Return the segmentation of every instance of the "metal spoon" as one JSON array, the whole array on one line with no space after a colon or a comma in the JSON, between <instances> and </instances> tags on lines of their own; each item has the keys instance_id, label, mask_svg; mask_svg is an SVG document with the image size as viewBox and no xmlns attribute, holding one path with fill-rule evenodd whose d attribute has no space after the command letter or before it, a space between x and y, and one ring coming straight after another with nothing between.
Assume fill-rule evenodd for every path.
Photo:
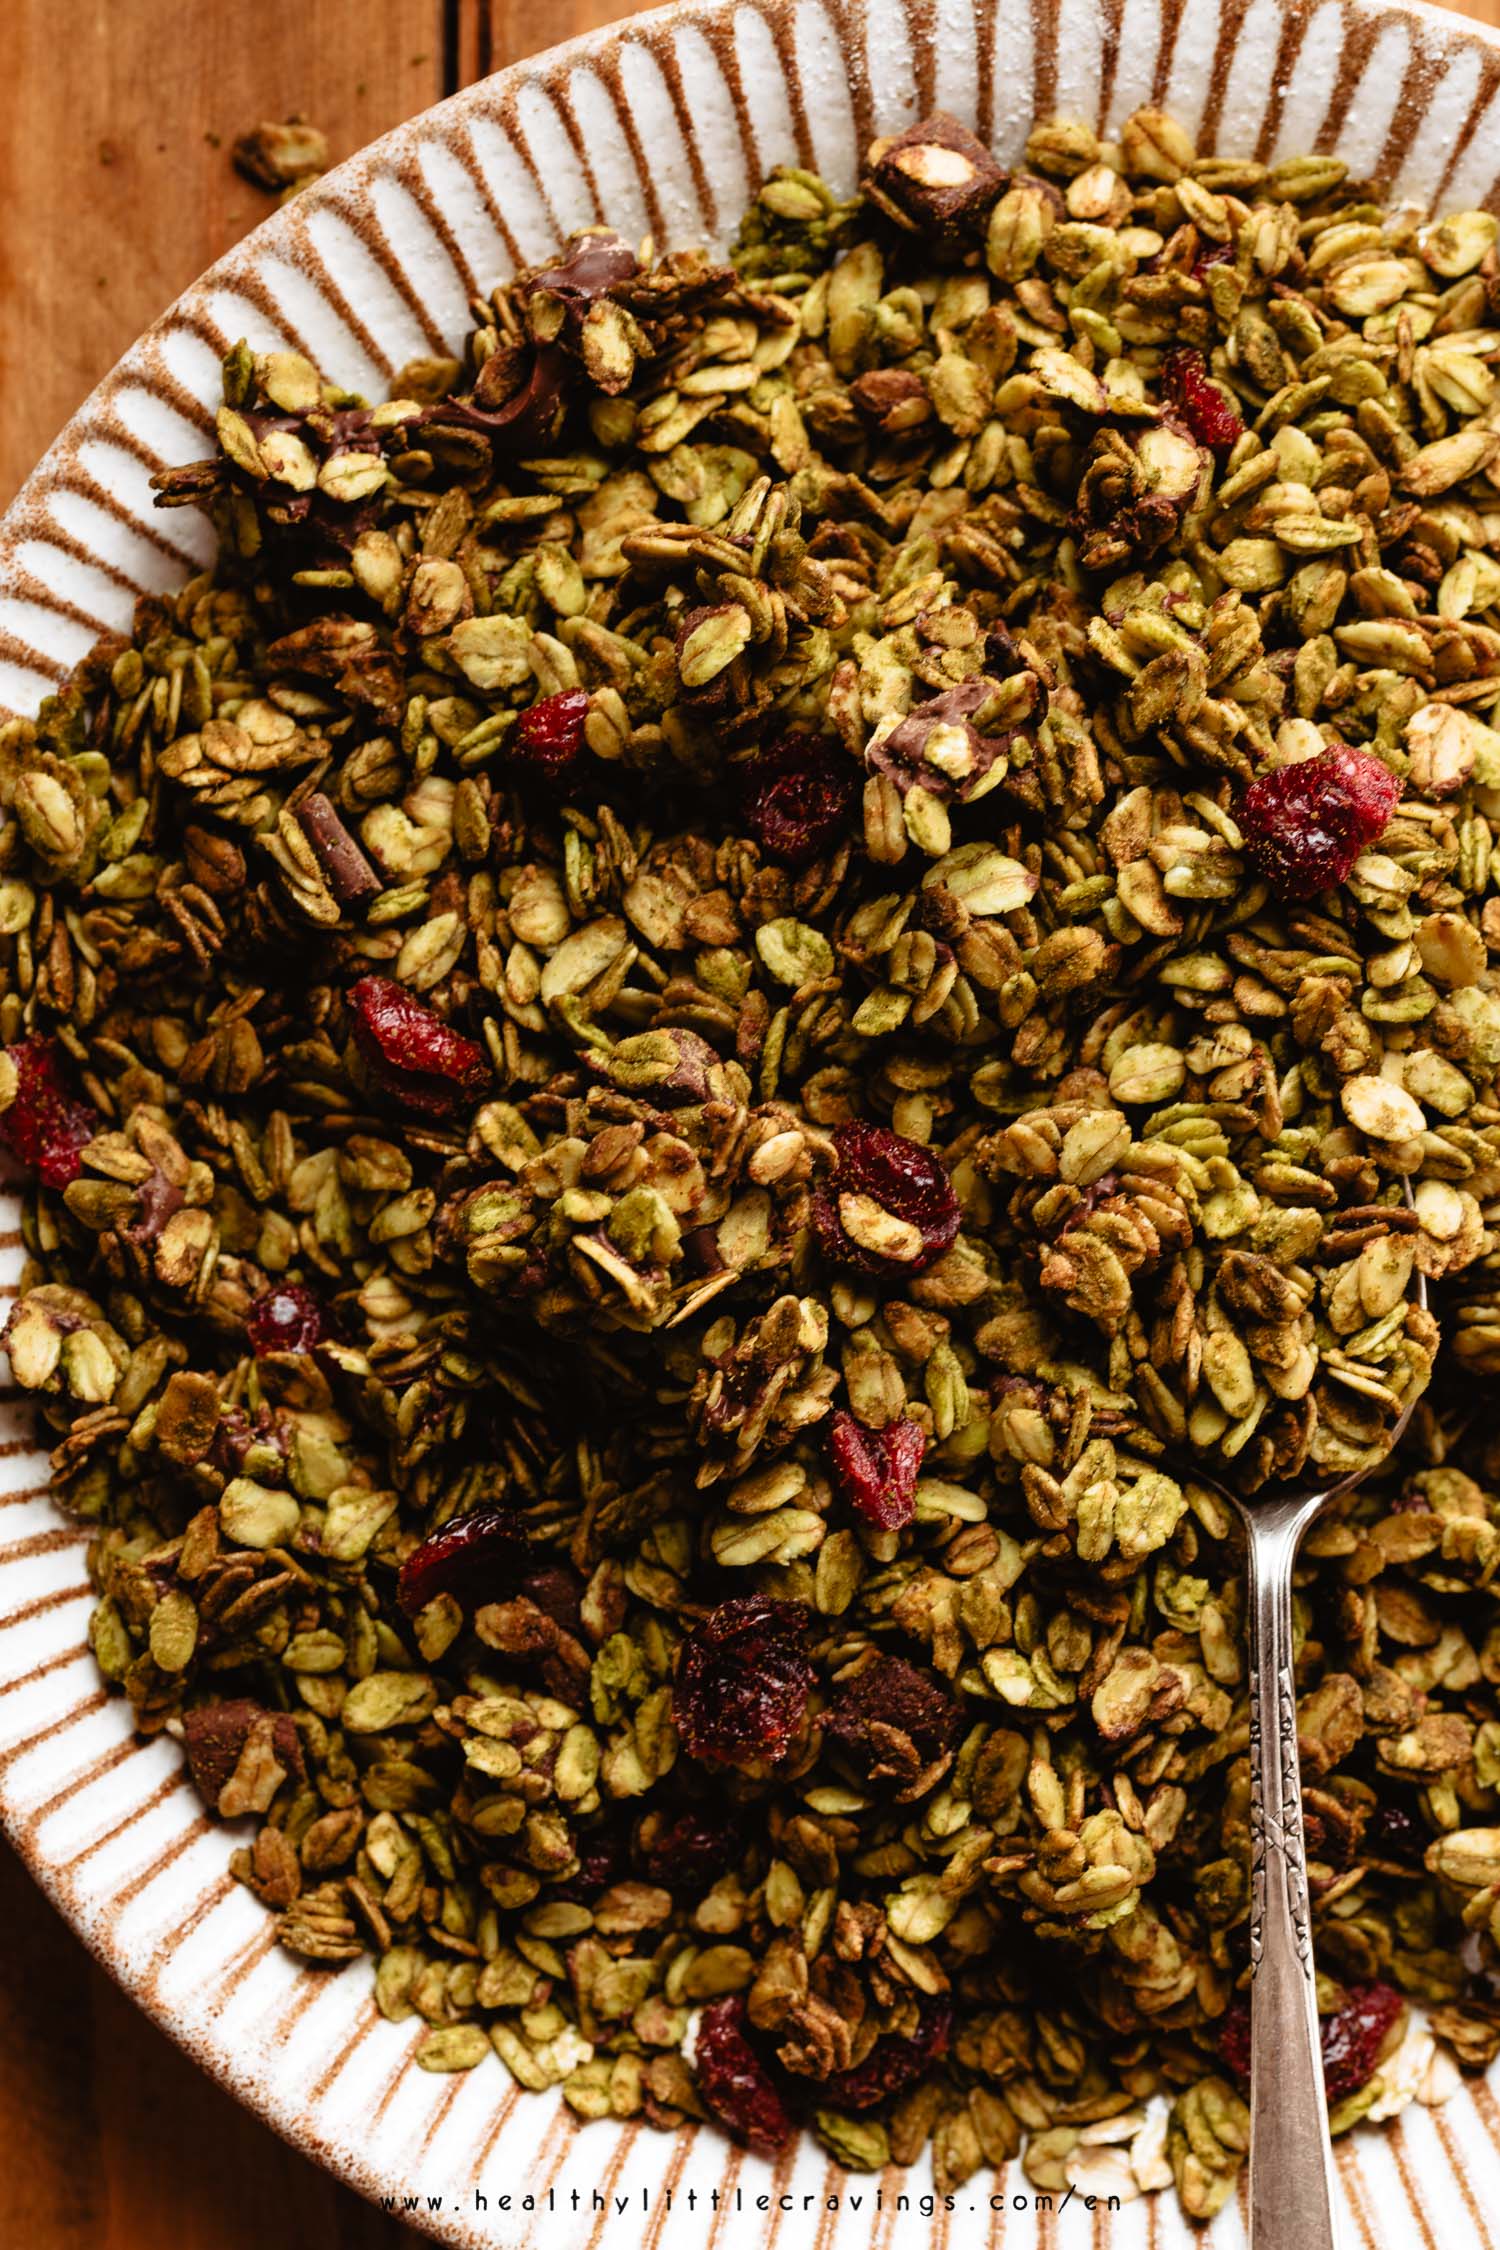
<instances>
[{"instance_id":1,"label":"metal spoon","mask_svg":"<svg viewBox=\"0 0 1500 2250\"><path fill-rule=\"evenodd\" d=\"M1291 1582L1296 1555L1305 1532L1328 1503L1358 1487L1401 1440L1417 1400L1411 1398L1393 1429L1386 1455L1326 1486L1309 1492L1275 1492L1247 1500L1194 1466L1188 1473L1229 1500L1244 1526L1247 1545L1247 1627L1250 1711L1252 1866L1251 1925L1250 2250L1335 2250L1333 2157L1327 2119L1313 1956L1297 1730ZM1429 1301L1425 1277L1417 1273L1414 1297L1424 1311Z\"/></svg>"}]
</instances>

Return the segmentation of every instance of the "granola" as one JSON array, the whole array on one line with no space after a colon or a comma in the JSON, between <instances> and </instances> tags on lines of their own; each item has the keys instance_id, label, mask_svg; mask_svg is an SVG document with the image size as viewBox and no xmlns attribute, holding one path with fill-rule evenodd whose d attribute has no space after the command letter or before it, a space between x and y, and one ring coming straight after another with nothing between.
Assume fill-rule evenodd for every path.
<instances>
[{"instance_id":1,"label":"granola","mask_svg":"<svg viewBox=\"0 0 1500 2250\"><path fill-rule=\"evenodd\" d=\"M373 1957L381 2011L421 2021L423 2068L504 2067L588 2117L714 2118L764 2152L807 2125L851 2168L931 2157L940 2188L1018 2156L1038 2186L1177 2191L1195 2218L1221 2206L1244 2159L1248 1754L1241 1586L1227 1503L1181 1461L1246 1490L1385 1464L1308 1539L1297 1593L1301 1735L1334 2125L1441 2095L1500 2052L1500 2017L1454 1940L1500 1948L1500 1460L1473 1392L1500 1369L1500 1009L1491 825L1500 813L1500 228L1488 213L1392 213L1332 161L1201 158L1169 117L1143 110L1108 144L1076 122L1039 127L1014 173L944 117L875 145L857 198L790 168L761 188L728 264L589 231L476 304L462 357L414 362L373 407L289 352L229 354L214 457L159 477L161 503L209 510L220 557L0 737L0 1133L37 1175L8 1352L54 1433L57 1492L95 1531L93 1649L144 1730L176 1734L207 1806L254 1822L233 1863L305 1962Z\"/></svg>"}]
</instances>

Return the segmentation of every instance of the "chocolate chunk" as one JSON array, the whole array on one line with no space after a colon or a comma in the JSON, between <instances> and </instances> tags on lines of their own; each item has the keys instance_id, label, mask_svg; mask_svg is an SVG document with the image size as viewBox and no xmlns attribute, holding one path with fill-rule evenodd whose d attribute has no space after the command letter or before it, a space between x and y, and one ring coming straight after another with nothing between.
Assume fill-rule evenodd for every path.
<instances>
[{"instance_id":1,"label":"chocolate chunk","mask_svg":"<svg viewBox=\"0 0 1500 2250\"><path fill-rule=\"evenodd\" d=\"M872 150L872 170L862 184L867 195L897 224L928 239L931 246L950 253L975 245L1006 182L1006 174L982 142L957 120L940 113L913 126Z\"/></svg>"},{"instance_id":2,"label":"chocolate chunk","mask_svg":"<svg viewBox=\"0 0 1500 2250\"><path fill-rule=\"evenodd\" d=\"M312 792L297 805L297 818L336 900L342 906L360 906L382 891L380 879L327 796L321 792Z\"/></svg>"},{"instance_id":3,"label":"chocolate chunk","mask_svg":"<svg viewBox=\"0 0 1500 2250\"><path fill-rule=\"evenodd\" d=\"M607 230L574 237L560 259L539 269L520 284L520 293L527 303L540 294L554 297L565 307L571 325L576 327L593 301L636 277L640 269L636 255L624 238Z\"/></svg>"},{"instance_id":4,"label":"chocolate chunk","mask_svg":"<svg viewBox=\"0 0 1500 2250\"><path fill-rule=\"evenodd\" d=\"M471 432L510 453L542 450L560 434L566 416L569 362L559 346L550 345L537 348L508 347L491 357L475 386L474 400L447 397L422 410L416 421L436 434ZM488 372L494 360L502 363L494 377Z\"/></svg>"},{"instance_id":5,"label":"chocolate chunk","mask_svg":"<svg viewBox=\"0 0 1500 2250\"><path fill-rule=\"evenodd\" d=\"M170 1180L158 1167L141 1183L137 1193L136 1215L124 1230L138 1243L152 1243L159 1239L169 1221L186 1201L182 1185Z\"/></svg>"},{"instance_id":6,"label":"chocolate chunk","mask_svg":"<svg viewBox=\"0 0 1500 2250\"><path fill-rule=\"evenodd\" d=\"M996 683L976 675L915 707L882 741L872 740L865 755L869 769L887 775L904 794L917 784L944 801L965 802L982 791L993 766L1007 757L1017 726L1008 725L995 732L982 731L975 718L996 702ZM1017 703L1011 715L1019 721L1030 715L1035 696Z\"/></svg>"},{"instance_id":7,"label":"chocolate chunk","mask_svg":"<svg viewBox=\"0 0 1500 2250\"><path fill-rule=\"evenodd\" d=\"M236 1769L251 1733L263 1720L271 1722L271 1746L276 1762L290 1775L301 1780L306 1772L294 1719L287 1713L271 1713L247 1697L193 1707L183 1717L184 1740L192 1780L206 1803L217 1808L222 1791Z\"/></svg>"}]
</instances>

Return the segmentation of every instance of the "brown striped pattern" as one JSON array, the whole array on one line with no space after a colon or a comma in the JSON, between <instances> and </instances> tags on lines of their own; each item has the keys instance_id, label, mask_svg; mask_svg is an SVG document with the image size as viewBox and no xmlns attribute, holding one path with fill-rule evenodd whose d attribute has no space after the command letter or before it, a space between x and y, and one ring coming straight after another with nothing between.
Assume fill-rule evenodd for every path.
<instances>
[{"instance_id":1,"label":"brown striped pattern","mask_svg":"<svg viewBox=\"0 0 1500 2250\"><path fill-rule=\"evenodd\" d=\"M1329 146L1399 197L1435 206L1500 201L1500 43L1461 19L1372 0L785 0L692 0L584 39L478 85L374 146L269 221L158 321L75 417L0 525L0 709L30 710L100 632L125 625L137 594L177 583L207 555L203 527L150 507L150 473L205 451L221 352L238 336L303 348L347 382L377 392L404 359L457 341L468 297L595 218L669 242L725 238L755 180L777 161L809 161L847 188L863 141L937 105L972 119L1003 157L1016 154L1032 116L1058 109L1112 129L1140 101L1164 101L1213 148L1262 156ZM443 2195L445 2212L418 2222L452 2244L526 2241L566 2250L637 2239L649 2250L765 2250L807 2240L818 2250L1038 2250L1087 2242L1102 2250L1186 2250L1194 2236L1167 2199L1108 2213L1038 2213L1017 2165L959 2191L954 2211L921 2212L930 2174L846 2181L811 2142L771 2167L711 2136L578 2126L556 2097L521 2097L496 2067L448 2080L413 2067L414 2029L381 2021L362 1964L335 1978L304 1973L274 1948L267 1919L226 1872L231 1839L197 1807L170 1741L137 1742L92 1668L80 1530L60 1522L48 1498L47 1465L10 1386L0 1389L0 1818L40 1880L120 1981L222 2081L366 2192ZM1483 2085L1436 2114L1409 2110L1394 2130L1346 2140L1338 2153L1348 2227L1368 2250L1500 2250L1500 2105ZM0 1300L13 1296L22 1253L13 1205L0 1210ZM1242 2196L1205 2238L1219 2250L1244 2241ZM497 2215L504 2193L544 2199L538 2218ZM594 2190L629 2199L624 2218L594 2212Z\"/></svg>"}]
</instances>

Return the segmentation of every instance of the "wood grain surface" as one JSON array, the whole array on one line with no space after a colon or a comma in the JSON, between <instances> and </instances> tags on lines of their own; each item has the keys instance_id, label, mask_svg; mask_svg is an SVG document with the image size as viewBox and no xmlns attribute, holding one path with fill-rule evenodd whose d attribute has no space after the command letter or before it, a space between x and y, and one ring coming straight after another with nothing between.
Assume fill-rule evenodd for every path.
<instances>
[{"instance_id":1,"label":"wood grain surface","mask_svg":"<svg viewBox=\"0 0 1500 2250\"><path fill-rule=\"evenodd\" d=\"M628 11L615 0L113 0L3 0L0 106L0 505L6 504L46 444L124 348L186 284L272 207L230 167L229 144L254 123L301 113L324 129L338 158L473 78ZM0 1986L0 2243L24 2250L348 2250L416 2250L421 2237L372 2209L279 2141L208 2081L118 1993L0 1845L0 1919L7 1969ZM1500 23L1500 0L1474 0L1460 12Z\"/></svg>"}]
</instances>

